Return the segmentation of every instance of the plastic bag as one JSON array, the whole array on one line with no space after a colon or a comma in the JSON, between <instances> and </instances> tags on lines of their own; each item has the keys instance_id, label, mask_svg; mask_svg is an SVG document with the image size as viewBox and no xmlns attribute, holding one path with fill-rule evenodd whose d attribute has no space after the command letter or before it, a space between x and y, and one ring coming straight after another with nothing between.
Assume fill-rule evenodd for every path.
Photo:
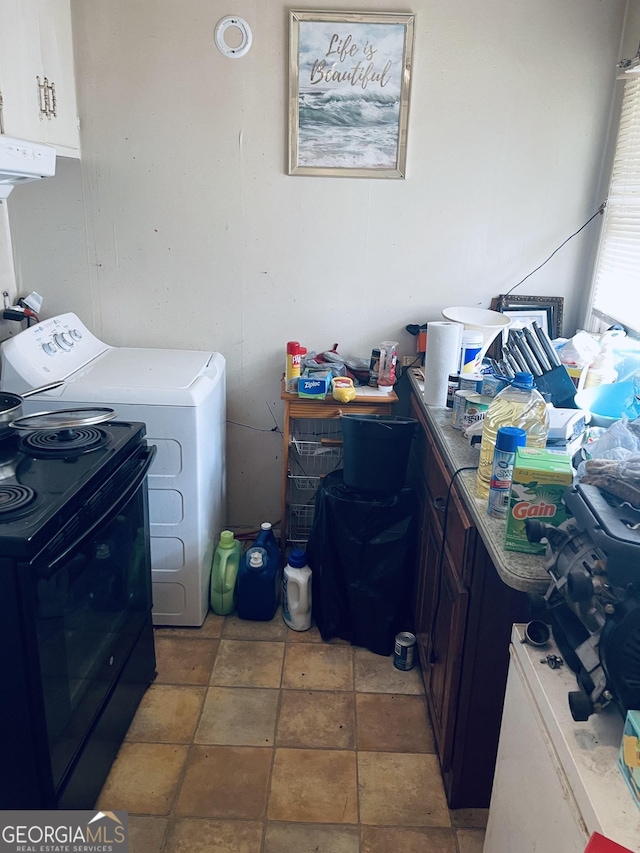
<instances>
[{"instance_id":1,"label":"plastic bag","mask_svg":"<svg viewBox=\"0 0 640 853\"><path fill-rule=\"evenodd\" d=\"M395 634L411 625L410 605L413 576L415 537L414 515L416 506L415 491L407 488L386 497L375 497L370 493L352 489L343 484L343 471L339 470L326 475L317 490L313 525L307 548L308 559L312 572L312 608L314 617L324 641L336 636L381 655L389 655L393 651Z\"/></svg>"},{"instance_id":2,"label":"plastic bag","mask_svg":"<svg viewBox=\"0 0 640 853\"><path fill-rule=\"evenodd\" d=\"M635 468L636 462L640 457L640 418L633 421L623 418L610 426L598 439L588 446L588 452L590 459L580 463L577 470L577 477L581 480L587 470L588 463L593 460L600 461L628 462ZM589 466L592 470L595 466Z\"/></svg>"}]
</instances>

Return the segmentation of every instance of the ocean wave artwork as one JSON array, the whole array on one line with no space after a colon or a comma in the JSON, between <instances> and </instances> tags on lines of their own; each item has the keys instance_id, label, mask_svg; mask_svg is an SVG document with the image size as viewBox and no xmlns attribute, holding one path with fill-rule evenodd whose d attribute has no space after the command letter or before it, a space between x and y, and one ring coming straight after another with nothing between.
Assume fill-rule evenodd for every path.
<instances>
[{"instance_id":1,"label":"ocean wave artwork","mask_svg":"<svg viewBox=\"0 0 640 853\"><path fill-rule=\"evenodd\" d=\"M298 162L299 166L339 168L394 169L397 165L399 140L404 40L404 27L398 24L301 22L300 26L299 47L298 104Z\"/></svg>"}]
</instances>

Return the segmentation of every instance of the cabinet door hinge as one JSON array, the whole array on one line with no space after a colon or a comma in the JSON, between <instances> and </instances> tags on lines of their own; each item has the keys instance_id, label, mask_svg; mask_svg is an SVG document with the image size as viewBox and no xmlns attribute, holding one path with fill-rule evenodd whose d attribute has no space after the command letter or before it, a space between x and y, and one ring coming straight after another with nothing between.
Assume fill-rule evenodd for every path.
<instances>
[{"instance_id":1,"label":"cabinet door hinge","mask_svg":"<svg viewBox=\"0 0 640 853\"><path fill-rule=\"evenodd\" d=\"M45 76L42 80L37 75L39 109L41 117L51 118L57 116L57 102L55 90L55 83L51 82L51 84Z\"/></svg>"}]
</instances>

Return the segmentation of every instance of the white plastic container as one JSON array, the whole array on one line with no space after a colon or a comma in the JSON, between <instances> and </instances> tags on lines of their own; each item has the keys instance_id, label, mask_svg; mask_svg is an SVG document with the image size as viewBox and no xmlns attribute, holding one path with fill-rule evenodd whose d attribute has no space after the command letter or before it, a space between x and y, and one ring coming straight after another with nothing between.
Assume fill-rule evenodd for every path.
<instances>
[{"instance_id":1,"label":"white plastic container","mask_svg":"<svg viewBox=\"0 0 640 853\"><path fill-rule=\"evenodd\" d=\"M282 613L285 623L292 629L296 631L307 631L311 626L311 570L307 564L306 552L299 549L293 549L290 554L288 563L283 571L283 588Z\"/></svg>"}]
</instances>

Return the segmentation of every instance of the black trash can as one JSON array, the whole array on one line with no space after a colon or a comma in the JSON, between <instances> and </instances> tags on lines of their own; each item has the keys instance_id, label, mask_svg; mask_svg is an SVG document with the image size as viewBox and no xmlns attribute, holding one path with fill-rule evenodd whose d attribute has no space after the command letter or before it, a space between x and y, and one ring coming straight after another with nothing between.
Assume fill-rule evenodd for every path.
<instances>
[{"instance_id":1,"label":"black trash can","mask_svg":"<svg viewBox=\"0 0 640 853\"><path fill-rule=\"evenodd\" d=\"M411 593L413 588L415 557L415 495L412 489L404 488L394 493L376 494L351 488L344 483L343 473L340 469L325 476L316 492L315 515L307 549L308 560L312 571L312 609L314 618L324 640L339 637L381 655L390 655L393 650L395 634L403 630L412 630Z\"/></svg>"},{"instance_id":2,"label":"black trash can","mask_svg":"<svg viewBox=\"0 0 640 853\"><path fill-rule=\"evenodd\" d=\"M404 485L411 443L417 422L415 419L388 415L367 415L345 414L340 417L343 442L343 465L345 485L362 491L398 492Z\"/></svg>"}]
</instances>

